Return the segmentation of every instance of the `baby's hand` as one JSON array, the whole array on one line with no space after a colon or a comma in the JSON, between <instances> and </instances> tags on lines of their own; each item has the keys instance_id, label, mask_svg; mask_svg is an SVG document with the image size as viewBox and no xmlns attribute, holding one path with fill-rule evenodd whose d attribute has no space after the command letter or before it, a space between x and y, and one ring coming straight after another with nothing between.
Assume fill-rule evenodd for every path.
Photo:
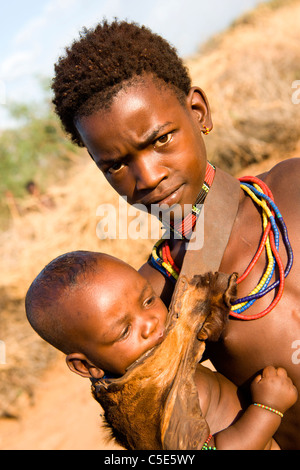
<instances>
[{"instance_id":1,"label":"baby's hand","mask_svg":"<svg viewBox=\"0 0 300 470\"><path fill-rule=\"evenodd\" d=\"M298 395L297 390L292 381L288 376L286 370L280 367L276 368L272 366L268 366L263 370L262 374L259 374L253 381L251 385L251 390L253 402L260 403L275 409L283 413L297 401Z\"/></svg>"}]
</instances>

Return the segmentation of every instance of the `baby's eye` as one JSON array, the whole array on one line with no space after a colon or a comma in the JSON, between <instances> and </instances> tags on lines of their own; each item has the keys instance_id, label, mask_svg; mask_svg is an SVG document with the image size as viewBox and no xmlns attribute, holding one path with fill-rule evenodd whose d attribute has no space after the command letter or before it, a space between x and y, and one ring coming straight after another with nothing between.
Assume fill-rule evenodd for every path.
<instances>
[{"instance_id":1,"label":"baby's eye","mask_svg":"<svg viewBox=\"0 0 300 470\"><path fill-rule=\"evenodd\" d=\"M173 133L169 133L164 135L163 135L156 140L154 146L158 148L159 148L167 144L171 141Z\"/></svg>"},{"instance_id":2,"label":"baby's eye","mask_svg":"<svg viewBox=\"0 0 300 470\"><path fill-rule=\"evenodd\" d=\"M130 332L130 325L127 325L124 329L119 337L118 341L124 340L129 336Z\"/></svg>"},{"instance_id":3,"label":"baby's eye","mask_svg":"<svg viewBox=\"0 0 300 470\"><path fill-rule=\"evenodd\" d=\"M144 301L144 305L145 307L149 307L155 300L156 297L154 295L148 298Z\"/></svg>"}]
</instances>

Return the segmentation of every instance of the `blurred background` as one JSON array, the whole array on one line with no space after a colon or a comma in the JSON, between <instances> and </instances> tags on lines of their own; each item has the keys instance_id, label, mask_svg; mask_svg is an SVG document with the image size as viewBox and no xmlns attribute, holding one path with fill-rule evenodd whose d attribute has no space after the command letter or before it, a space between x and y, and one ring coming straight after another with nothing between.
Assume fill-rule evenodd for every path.
<instances>
[{"instance_id":1,"label":"blurred background","mask_svg":"<svg viewBox=\"0 0 300 470\"><path fill-rule=\"evenodd\" d=\"M24 297L32 280L51 259L65 252L80 249L111 253L138 268L147 258L155 240L148 239L128 240L109 239L101 240L96 235L98 205L105 203L118 204L118 199L84 150L74 147L65 136L51 106L50 85L54 63L83 27L92 27L104 17L132 20L150 27L174 45L189 67L193 82L205 90L211 105L214 124L214 131L205 138L210 161L234 175L262 173L283 159L300 156L300 0L272 0L267 2L255 0L154 0L148 3L131 0L29 0L25 2L13 0L1 5L0 88L0 418L0 449L117 449L101 426L100 409L90 396L89 382L69 372L62 356L39 338L25 321Z\"/></svg>"}]
</instances>

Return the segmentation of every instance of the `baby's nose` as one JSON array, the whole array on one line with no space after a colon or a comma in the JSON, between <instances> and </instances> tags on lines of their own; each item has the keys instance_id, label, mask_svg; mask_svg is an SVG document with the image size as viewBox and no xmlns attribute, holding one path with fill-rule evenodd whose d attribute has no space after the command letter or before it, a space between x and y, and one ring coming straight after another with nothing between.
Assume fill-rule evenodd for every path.
<instances>
[{"instance_id":1,"label":"baby's nose","mask_svg":"<svg viewBox=\"0 0 300 470\"><path fill-rule=\"evenodd\" d=\"M158 323L158 319L154 317L152 317L143 321L143 323L141 329L141 334L144 339L148 339L155 330L156 332L156 330Z\"/></svg>"}]
</instances>

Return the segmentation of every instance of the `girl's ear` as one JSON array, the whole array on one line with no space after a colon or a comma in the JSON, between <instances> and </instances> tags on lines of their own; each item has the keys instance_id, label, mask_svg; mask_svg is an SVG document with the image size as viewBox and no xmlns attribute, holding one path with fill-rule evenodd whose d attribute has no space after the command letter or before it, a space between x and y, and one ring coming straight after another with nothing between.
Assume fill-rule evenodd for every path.
<instances>
[{"instance_id":1,"label":"girl's ear","mask_svg":"<svg viewBox=\"0 0 300 470\"><path fill-rule=\"evenodd\" d=\"M187 98L187 103L188 109L190 109L196 117L202 131L206 133L210 132L213 127L211 116L210 108L207 97L201 88L197 87L192 87L189 92Z\"/></svg>"},{"instance_id":2,"label":"girl's ear","mask_svg":"<svg viewBox=\"0 0 300 470\"><path fill-rule=\"evenodd\" d=\"M75 373L83 377L88 378L100 379L105 375L104 371L93 364L88 359L84 354L78 353L72 353L66 356L66 362L70 370Z\"/></svg>"}]
</instances>

